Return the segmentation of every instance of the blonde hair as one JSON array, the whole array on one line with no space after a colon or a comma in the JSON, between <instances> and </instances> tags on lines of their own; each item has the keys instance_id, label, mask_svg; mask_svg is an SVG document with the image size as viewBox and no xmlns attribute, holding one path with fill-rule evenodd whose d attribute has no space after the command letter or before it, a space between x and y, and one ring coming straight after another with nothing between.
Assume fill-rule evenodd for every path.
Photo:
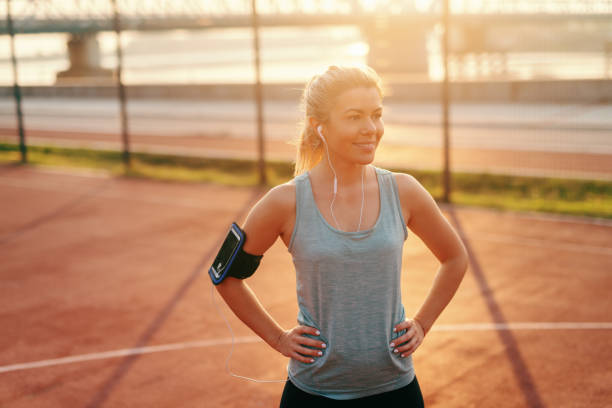
<instances>
[{"instance_id":1,"label":"blonde hair","mask_svg":"<svg viewBox=\"0 0 612 408\"><path fill-rule=\"evenodd\" d=\"M296 176L313 168L322 159L324 147L321 139L309 123L308 118L313 117L325 124L338 96L348 90L360 87L375 87L382 99L383 95L382 80L371 67L331 66L322 74L316 75L305 85L301 100L301 109L304 115L301 125L301 130L296 142L297 148L297 153L294 174Z\"/></svg>"}]
</instances>

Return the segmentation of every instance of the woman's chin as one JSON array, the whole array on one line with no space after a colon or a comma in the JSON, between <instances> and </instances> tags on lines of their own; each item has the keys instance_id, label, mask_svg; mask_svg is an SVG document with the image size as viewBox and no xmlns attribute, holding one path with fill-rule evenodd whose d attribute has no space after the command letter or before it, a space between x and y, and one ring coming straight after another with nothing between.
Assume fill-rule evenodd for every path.
<instances>
[{"instance_id":1,"label":"woman's chin","mask_svg":"<svg viewBox=\"0 0 612 408\"><path fill-rule=\"evenodd\" d=\"M371 164L374 160L375 156L375 152L371 152L373 153L365 155L360 155L355 161L361 165L366 165Z\"/></svg>"}]
</instances>

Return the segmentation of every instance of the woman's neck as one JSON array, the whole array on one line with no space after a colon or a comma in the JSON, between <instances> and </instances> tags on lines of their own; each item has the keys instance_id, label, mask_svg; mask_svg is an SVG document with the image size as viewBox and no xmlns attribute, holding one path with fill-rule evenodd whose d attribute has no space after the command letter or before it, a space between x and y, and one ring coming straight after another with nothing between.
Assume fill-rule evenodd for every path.
<instances>
[{"instance_id":1,"label":"woman's neck","mask_svg":"<svg viewBox=\"0 0 612 408\"><path fill-rule=\"evenodd\" d=\"M347 163L340 161L332 161L331 167L327 156L323 155L321 161L310 171L333 186L334 176L337 176L338 190L352 189L356 187L361 188L361 184L364 177L367 178L367 169L368 165L351 163Z\"/></svg>"}]
</instances>

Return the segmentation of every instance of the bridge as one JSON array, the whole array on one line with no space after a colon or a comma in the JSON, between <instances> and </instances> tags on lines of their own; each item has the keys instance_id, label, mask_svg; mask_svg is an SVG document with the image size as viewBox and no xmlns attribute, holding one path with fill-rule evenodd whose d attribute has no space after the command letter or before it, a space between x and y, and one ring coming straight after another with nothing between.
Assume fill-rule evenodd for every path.
<instances>
[{"instance_id":1,"label":"bridge","mask_svg":"<svg viewBox=\"0 0 612 408\"><path fill-rule=\"evenodd\" d=\"M430 24L440 20L442 0L258 0L257 7L261 26L340 25L369 25L377 18L400 20L404 22L421 21ZM160 0L116 0L124 29L144 31L150 30L194 29L241 27L251 27L251 0L226 1L222 0L186 0L182 1ZM506 0L452 1L450 11L457 24L478 23L485 17L492 24L522 21L533 23L547 23L563 21L596 20L610 22L612 15L612 1L592 0L581 1L563 0L536 0L528 1ZM112 20L113 12L111 0L10 0L15 29L15 33L86 33L113 30ZM6 20L0 22L0 34L8 34ZM0 0L0 10L6 10L7 0Z\"/></svg>"},{"instance_id":2,"label":"bridge","mask_svg":"<svg viewBox=\"0 0 612 408\"><path fill-rule=\"evenodd\" d=\"M603 51L612 44L612 1L594 0L450 0L452 23L450 30L450 52L460 56L466 53L505 53L513 51L549 51L560 50ZM286 26L349 25L359 26L370 47L368 63L380 71L387 72L422 73L427 71L426 36L440 24L443 1L436 0L257 0L258 24L263 27ZM98 48L96 37L97 32L114 30L112 0L0 0L0 10L7 10L10 5L14 33L19 34L46 33L69 33L68 49L72 67L58 77L91 76L111 76L109 72L98 67ZM252 0L186 0L182 1L162 0L116 0L122 29L134 31L250 27L252 23ZM0 22L0 34L8 34L7 19Z\"/></svg>"}]
</instances>

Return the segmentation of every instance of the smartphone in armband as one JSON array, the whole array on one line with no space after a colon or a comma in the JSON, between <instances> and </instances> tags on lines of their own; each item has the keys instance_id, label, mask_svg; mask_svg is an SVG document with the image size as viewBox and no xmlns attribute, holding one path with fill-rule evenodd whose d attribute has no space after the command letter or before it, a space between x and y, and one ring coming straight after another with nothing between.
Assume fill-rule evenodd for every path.
<instances>
[{"instance_id":1,"label":"smartphone in armband","mask_svg":"<svg viewBox=\"0 0 612 408\"><path fill-rule=\"evenodd\" d=\"M231 268L232 264L235 260L243 245L245 240L244 232L240 229L236 223L232 223L230 230L217 255L209 271L209 274L214 284L216 285L224 280Z\"/></svg>"}]
</instances>

